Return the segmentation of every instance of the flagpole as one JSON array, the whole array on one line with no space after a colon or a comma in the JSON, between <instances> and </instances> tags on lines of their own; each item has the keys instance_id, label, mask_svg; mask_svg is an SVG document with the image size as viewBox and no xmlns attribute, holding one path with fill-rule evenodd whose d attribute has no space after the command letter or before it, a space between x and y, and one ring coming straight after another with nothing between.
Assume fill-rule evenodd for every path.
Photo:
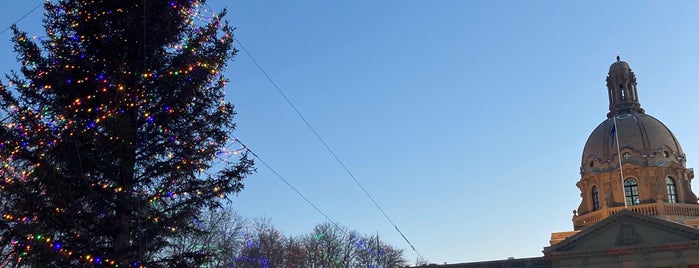
<instances>
[{"instance_id":1,"label":"flagpole","mask_svg":"<svg viewBox=\"0 0 699 268\"><path fill-rule=\"evenodd\" d=\"M615 132L614 134L616 142L617 151L619 166L621 178L622 194L625 207L626 208L628 208L628 205L626 201L625 188L624 181L623 168L622 159L620 151L620 145L618 137L619 135L619 130L617 126L616 117L614 114L613 119Z\"/></svg>"}]
</instances>

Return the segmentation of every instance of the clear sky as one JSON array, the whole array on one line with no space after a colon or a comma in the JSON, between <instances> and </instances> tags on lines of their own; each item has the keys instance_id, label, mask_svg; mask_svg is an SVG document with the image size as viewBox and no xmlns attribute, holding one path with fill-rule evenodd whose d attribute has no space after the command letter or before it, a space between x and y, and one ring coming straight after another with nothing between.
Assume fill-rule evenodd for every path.
<instances>
[{"instance_id":1,"label":"clear sky","mask_svg":"<svg viewBox=\"0 0 699 268\"><path fill-rule=\"evenodd\" d=\"M581 201L577 187L583 145L591 131L606 118L608 107L605 76L618 50L637 75L640 102L647 113L663 121L675 134L688 157L687 167L699 167L699 101L699 2L691 1L320 1L208 1L212 9L229 8L229 21L238 28L235 34L424 257L435 264L539 256L553 232L572 230L571 214ZM411 263L417 256L304 124L245 53L240 53L224 72L229 79L228 97L237 107L238 132L234 134L336 222L365 234L379 233L381 239L405 250ZM287 234L306 233L325 219L260 163L257 173L246 179L246 189L234 198L233 208L245 217L270 217L274 225ZM5 2L0 13L0 27L6 27L44 0ZM7 31L0 36L0 70L5 73L16 66ZM19 22L21 28L40 35L41 9ZM693 190L699 193L696 181Z\"/></svg>"}]
</instances>

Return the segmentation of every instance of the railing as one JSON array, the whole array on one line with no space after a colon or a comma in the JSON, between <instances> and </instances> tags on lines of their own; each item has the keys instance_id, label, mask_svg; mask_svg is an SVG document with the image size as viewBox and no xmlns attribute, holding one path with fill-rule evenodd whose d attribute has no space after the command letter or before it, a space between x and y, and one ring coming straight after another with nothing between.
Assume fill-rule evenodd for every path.
<instances>
[{"instance_id":1,"label":"railing","mask_svg":"<svg viewBox=\"0 0 699 268\"><path fill-rule=\"evenodd\" d=\"M650 204L644 204L629 206L628 208L622 207L605 208L595 211L573 217L574 228L577 229L594 224L624 209L628 209L635 212L646 215L660 217L682 218L699 217L699 205L695 204L662 203L652 203Z\"/></svg>"}]
</instances>

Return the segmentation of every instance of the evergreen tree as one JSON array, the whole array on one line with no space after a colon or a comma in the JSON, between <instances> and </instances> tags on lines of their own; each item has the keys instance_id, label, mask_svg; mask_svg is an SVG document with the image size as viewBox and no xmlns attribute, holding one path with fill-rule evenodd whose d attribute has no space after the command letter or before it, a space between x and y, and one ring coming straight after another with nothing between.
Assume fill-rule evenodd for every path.
<instances>
[{"instance_id":1,"label":"evergreen tree","mask_svg":"<svg viewBox=\"0 0 699 268\"><path fill-rule=\"evenodd\" d=\"M8 82L0 86L0 177L0 244L3 264L26 267L192 267L204 261L210 253L200 249L174 253L162 249L172 246L183 232L196 229L196 219L202 210L220 205L228 195L242 190L242 178L253 171L252 161L244 155L225 165L213 167L215 159L231 142L233 106L223 100L225 80L220 71L234 54L232 29L222 18L226 12L204 14L205 0L121 0L117 1L60 0L46 2L44 24L46 36L36 41L14 26L13 41L22 69L7 75Z\"/></svg>"}]
</instances>

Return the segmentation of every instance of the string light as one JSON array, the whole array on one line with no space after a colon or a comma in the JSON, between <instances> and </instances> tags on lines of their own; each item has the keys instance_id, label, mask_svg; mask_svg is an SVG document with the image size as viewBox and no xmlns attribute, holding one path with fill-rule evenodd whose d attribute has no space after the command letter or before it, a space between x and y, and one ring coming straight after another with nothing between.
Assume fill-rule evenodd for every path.
<instances>
[{"instance_id":1,"label":"string light","mask_svg":"<svg viewBox=\"0 0 699 268\"><path fill-rule=\"evenodd\" d=\"M15 79L6 86L0 86L0 95L7 97L18 92L36 92L43 98L49 98L68 87L73 91L65 96L73 96L62 106L54 106L50 100L42 104L9 98L1 101L10 120L1 122L3 130L14 137L0 142L0 176L0 189L4 190L22 183L29 185L38 180L36 170L49 168L60 174L66 167L50 165L45 152L55 149L62 139L90 136L110 144L122 144L141 145L115 131L105 131L116 119L134 111L140 128L146 133L163 138L157 142L172 149L151 157L161 161L174 172L206 171L217 161L231 164L246 148L234 148L214 138L198 136L193 138L181 136L182 130L172 123L172 119L195 113L206 115L212 118L189 117L192 124L219 116L230 118L232 109L224 100L220 70L227 55L209 56L212 49L200 44L232 43L232 37L228 34L216 35L221 27L221 19L218 14L201 6L198 1L170 1L169 5L186 23L188 35L178 43L173 43L165 48L166 52L182 55L192 60L184 65L171 64L169 68L117 69L121 72L109 72L77 63L91 62L97 65L111 65L108 61L84 52L77 44L93 42L127 42L123 28L93 35L77 34L76 30L86 24L100 23L104 19L122 16L131 10L139 10L138 6L105 10L73 8L63 9L63 0L55 4L47 3L47 18L67 22L70 30L64 31L48 28L45 36L16 35L15 40L28 79ZM102 180L95 174L79 174L84 177L92 177L84 190L115 195L126 194L148 200L148 207L157 208L194 196L223 196L231 187L214 183L210 192L204 192L205 187L184 187L174 175L155 189L145 186L129 188L108 179ZM53 231L40 234L36 233L13 239L11 245L15 248L17 262L21 262L39 248L49 248L63 257L94 265L118 267L120 262L97 252L76 249L64 242L69 236L80 238L80 231L53 237ZM194 99L188 102L158 99L145 85L171 85L175 83L199 85L187 88L199 91L191 96L211 96L209 100ZM17 215L9 211L0 211L1 219L10 226L30 225L39 220L38 215ZM175 232L182 226L166 224L158 214L141 216L152 224L161 224L163 229ZM49 211L57 215L66 214L66 208L56 206ZM38 50L37 43L43 44L50 56L44 58ZM137 84L125 83L124 77L141 78ZM142 262L129 261L129 267L146 267ZM88 0L79 2L78 6L87 7L96 3ZM39 197L46 197L45 189L37 189ZM207 103L222 103L212 109Z\"/></svg>"}]
</instances>

